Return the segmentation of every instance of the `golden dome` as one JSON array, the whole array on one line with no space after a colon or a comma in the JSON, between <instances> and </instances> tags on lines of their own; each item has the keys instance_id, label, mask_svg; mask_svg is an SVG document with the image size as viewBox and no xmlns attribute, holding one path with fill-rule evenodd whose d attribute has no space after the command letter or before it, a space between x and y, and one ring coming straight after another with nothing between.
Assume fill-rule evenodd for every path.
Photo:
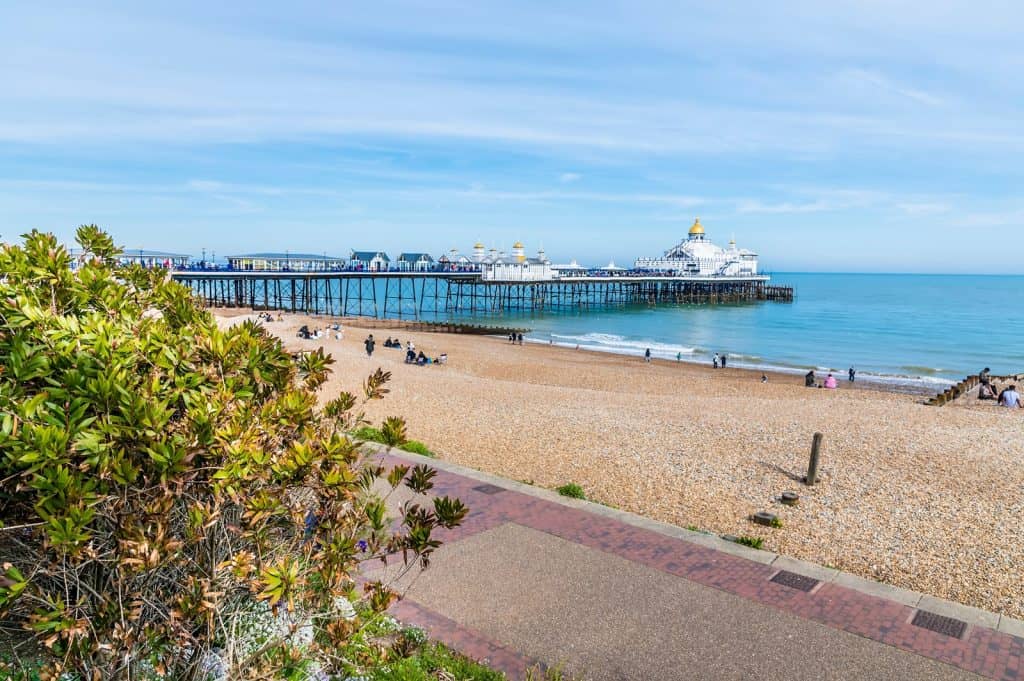
<instances>
[{"instance_id":1,"label":"golden dome","mask_svg":"<svg viewBox=\"0 0 1024 681\"><path fill-rule=\"evenodd\" d=\"M474 246L475 249L484 249L485 245L481 242L478 241Z\"/></svg>"},{"instance_id":2,"label":"golden dome","mask_svg":"<svg viewBox=\"0 0 1024 681\"><path fill-rule=\"evenodd\" d=\"M517 249L521 249L525 247L524 246L521 242L518 241L514 243L513 248Z\"/></svg>"},{"instance_id":3,"label":"golden dome","mask_svg":"<svg viewBox=\"0 0 1024 681\"><path fill-rule=\"evenodd\" d=\"M689 231L690 235L704 234L705 231L703 226L701 224L698 217Z\"/></svg>"}]
</instances>

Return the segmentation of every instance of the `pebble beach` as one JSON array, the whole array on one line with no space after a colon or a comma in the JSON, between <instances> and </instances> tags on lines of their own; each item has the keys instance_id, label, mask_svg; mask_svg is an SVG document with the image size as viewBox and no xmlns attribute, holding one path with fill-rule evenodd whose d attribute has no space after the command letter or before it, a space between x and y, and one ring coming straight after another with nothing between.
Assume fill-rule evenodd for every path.
<instances>
[{"instance_id":1,"label":"pebble beach","mask_svg":"<svg viewBox=\"0 0 1024 681\"><path fill-rule=\"evenodd\" d=\"M1024 437L1024 410L925 407L921 397L840 382L839 390L808 389L800 376L770 374L766 384L756 372L604 354L533 344L511 345L503 338L417 332L344 323L344 338L297 339L299 326L325 327L330 320L288 315L265 326L294 350L324 346L337 361L324 393L325 400L345 389L357 393L364 377L379 367L392 373L389 396L368 406L367 417L375 423L392 414L406 418L410 437L426 443L440 458L549 489L575 481L590 499L661 521L715 533L762 537L767 549L869 578L1024 619ZM388 336L412 341L432 358L447 352L446 365L405 365L404 352L381 345ZM811 440L814 432L823 433L821 484L809 488L797 481L806 471ZM771 511L782 519L782 528L759 527L747 518L756 511ZM800 493L798 506L784 506L776 500L786 490ZM366 357L362 341L371 332L378 342L373 357Z\"/></svg>"}]
</instances>

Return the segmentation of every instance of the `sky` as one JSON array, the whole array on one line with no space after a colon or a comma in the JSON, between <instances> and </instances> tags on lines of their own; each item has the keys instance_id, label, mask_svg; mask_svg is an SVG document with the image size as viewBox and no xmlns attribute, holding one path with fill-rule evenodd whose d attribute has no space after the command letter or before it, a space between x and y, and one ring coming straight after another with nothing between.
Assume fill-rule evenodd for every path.
<instances>
[{"instance_id":1,"label":"sky","mask_svg":"<svg viewBox=\"0 0 1024 681\"><path fill-rule=\"evenodd\" d=\"M541 245L552 259L600 265L659 254L681 240L698 215L710 239L724 245L731 238L760 254L762 267L774 271L1024 273L1024 40L1024 3L995 1L727 2L348 2L118 3L2 3L0 11L0 236L6 240L35 227L70 241L78 224L99 223L126 247L212 255L265 251L347 254L351 250L469 252L477 239L504 250L520 239L531 253Z\"/></svg>"}]
</instances>

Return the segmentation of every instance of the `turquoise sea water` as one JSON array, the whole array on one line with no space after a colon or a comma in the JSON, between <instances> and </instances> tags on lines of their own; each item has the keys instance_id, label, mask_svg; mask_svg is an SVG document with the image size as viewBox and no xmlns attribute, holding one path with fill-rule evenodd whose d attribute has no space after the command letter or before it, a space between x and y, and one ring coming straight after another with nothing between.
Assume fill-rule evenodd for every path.
<instances>
[{"instance_id":1,"label":"turquoise sea water","mask_svg":"<svg viewBox=\"0 0 1024 681\"><path fill-rule=\"evenodd\" d=\"M527 317L522 322L533 329L531 340L587 349L641 355L648 346L656 357L675 359L680 352L686 361L711 362L712 353L728 353L730 366L760 367L804 372L809 368L840 371L844 379L847 368L853 365L864 379L873 375L885 381L943 385L990 366L995 374L1024 372L1024 276L835 274L773 274L772 283L794 285L797 299L791 304L769 302L722 306L647 306Z\"/></svg>"}]
</instances>

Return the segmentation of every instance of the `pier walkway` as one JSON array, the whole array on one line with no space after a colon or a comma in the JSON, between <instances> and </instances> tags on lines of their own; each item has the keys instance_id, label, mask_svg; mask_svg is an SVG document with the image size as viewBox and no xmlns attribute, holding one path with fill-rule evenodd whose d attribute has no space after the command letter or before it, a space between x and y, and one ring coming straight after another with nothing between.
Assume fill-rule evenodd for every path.
<instances>
[{"instance_id":1,"label":"pier walkway","mask_svg":"<svg viewBox=\"0 0 1024 681\"><path fill-rule=\"evenodd\" d=\"M443 462L394 451L379 454L391 463L426 463L437 469L436 493L459 496L472 510L462 526L447 534L428 571L404 576L405 597L392 608L401 621L424 627L430 635L519 679L532 664L557 666L595 680L728 679L857 680L880 679L1024 679L1024 623L770 553L752 549L587 502L563 498L554 493ZM408 495L388 501L397 507Z\"/></svg>"}]
</instances>

